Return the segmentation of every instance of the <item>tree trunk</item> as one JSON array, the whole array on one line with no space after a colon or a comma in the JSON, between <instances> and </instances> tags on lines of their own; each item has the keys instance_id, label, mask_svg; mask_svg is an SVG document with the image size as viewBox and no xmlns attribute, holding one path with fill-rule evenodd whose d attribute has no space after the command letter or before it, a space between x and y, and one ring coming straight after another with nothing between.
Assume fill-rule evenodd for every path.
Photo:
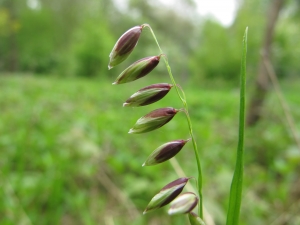
<instances>
[{"instance_id":1,"label":"tree trunk","mask_svg":"<svg viewBox=\"0 0 300 225\"><path fill-rule=\"evenodd\" d=\"M272 0L270 10L267 19L267 26L265 31L263 44L262 49L262 54L259 65L258 74L256 80L255 89L252 98L250 102L249 108L246 120L246 124L249 126L254 126L259 120L261 118L263 105L265 99L268 91L270 82L267 73L264 63L264 57L269 58L274 30L278 17L280 11L283 5L284 0Z\"/></svg>"}]
</instances>

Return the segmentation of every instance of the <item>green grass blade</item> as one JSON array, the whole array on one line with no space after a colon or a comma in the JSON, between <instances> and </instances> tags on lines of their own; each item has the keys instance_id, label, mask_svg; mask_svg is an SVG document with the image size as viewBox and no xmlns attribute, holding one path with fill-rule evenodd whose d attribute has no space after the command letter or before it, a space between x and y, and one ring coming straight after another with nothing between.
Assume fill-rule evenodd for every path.
<instances>
[{"instance_id":1,"label":"green grass blade","mask_svg":"<svg viewBox=\"0 0 300 225\"><path fill-rule=\"evenodd\" d=\"M237 151L236 165L231 185L230 193L229 206L226 225L236 225L239 223L239 219L240 209L242 197L243 173L244 161L243 163L244 145L244 138L245 116L245 92L246 70L246 63L247 43L247 39L248 27L247 27L244 34L243 41L243 47L241 65L240 86L240 104L239 127L239 137Z\"/></svg>"}]
</instances>

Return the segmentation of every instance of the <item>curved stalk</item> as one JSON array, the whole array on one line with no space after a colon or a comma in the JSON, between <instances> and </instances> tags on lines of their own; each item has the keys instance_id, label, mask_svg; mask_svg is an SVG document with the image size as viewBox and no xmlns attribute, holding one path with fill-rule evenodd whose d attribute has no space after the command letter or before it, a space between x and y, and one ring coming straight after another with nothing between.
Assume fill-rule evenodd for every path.
<instances>
[{"instance_id":1,"label":"curved stalk","mask_svg":"<svg viewBox=\"0 0 300 225\"><path fill-rule=\"evenodd\" d=\"M160 52L163 56L165 64L167 68L169 76L174 86L179 97L183 104L186 117L189 129L189 132L192 140L193 146L194 151L197 164L198 175L197 186L198 193L199 197L199 215L202 220L203 218L203 206L202 185L202 173L199 154L196 141L193 133L192 124L188 111L188 107L185 96L184 91L177 85L175 80L172 74L171 68L168 62L168 60L166 56L163 52L154 33L152 29L149 24L144 24L143 26L149 28L156 43L160 51ZM181 91L182 95L180 93Z\"/></svg>"}]
</instances>

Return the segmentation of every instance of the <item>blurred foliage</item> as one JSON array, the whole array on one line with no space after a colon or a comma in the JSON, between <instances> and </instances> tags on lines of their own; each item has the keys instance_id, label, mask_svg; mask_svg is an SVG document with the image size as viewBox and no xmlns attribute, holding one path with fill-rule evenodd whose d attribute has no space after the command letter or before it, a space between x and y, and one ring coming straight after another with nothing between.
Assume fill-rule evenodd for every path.
<instances>
[{"instance_id":1,"label":"blurred foliage","mask_svg":"<svg viewBox=\"0 0 300 225\"><path fill-rule=\"evenodd\" d=\"M237 73L240 63L240 53L236 47L237 43L228 30L215 21L208 20L204 23L199 39L199 44L202 47L197 47L195 53L191 56L190 65L191 71L196 71L196 73L192 73L195 80L204 78L211 79L215 79L221 77L229 81L237 80ZM226 60L224 60L224 55L226 55Z\"/></svg>"},{"instance_id":2,"label":"blurred foliage","mask_svg":"<svg viewBox=\"0 0 300 225\"><path fill-rule=\"evenodd\" d=\"M56 48L57 42L55 39L59 30L53 22L55 16L46 9L42 9L33 13L29 10L24 11L20 17L21 25L20 31L17 36L19 65L19 69L22 71L32 71L38 73L42 73L46 72L50 73L53 72L53 68L57 67L58 61L58 51L52 51Z\"/></svg>"},{"instance_id":3,"label":"blurred foliage","mask_svg":"<svg viewBox=\"0 0 300 225\"><path fill-rule=\"evenodd\" d=\"M105 76L108 56L113 45L120 35L132 26L144 23L150 23L156 33L161 46L168 56L174 72L183 81L191 78L196 82L212 79L222 79L230 82L236 81L239 73L240 39L246 26L249 26L249 38L248 67L251 79L255 77L266 18L270 1L246 0L240 2L234 23L230 27L225 27L212 18L201 18L196 11L195 1L179 0L175 4L163 7L159 4L148 1L128 0L128 3L124 2L100 0L86 1L35 0L19 1L2 0L0 7L0 46L2 50L0 54L0 71L8 71L31 72L42 74L60 74L60 76ZM296 57L299 53L300 45L297 39L300 32L297 28L300 19L298 15L299 10L298 3L290 0L282 12L276 31L272 55L277 73L282 77L294 76L299 70L299 64ZM158 51L149 31L145 29L137 47L130 58L130 62L149 55L157 55ZM164 73L159 67L156 74Z\"/></svg>"},{"instance_id":4,"label":"blurred foliage","mask_svg":"<svg viewBox=\"0 0 300 225\"><path fill-rule=\"evenodd\" d=\"M272 56L274 61L274 66L277 72L279 77L283 78L284 77L292 77L294 78L299 76L300 66L298 58L300 54L300 43L298 40L299 33L298 25L296 25L300 23L300 7L296 3L298 2L291 2L291 4L287 6L290 7L283 14L284 19L282 19L278 22L277 31L276 35L273 49L274 55Z\"/></svg>"},{"instance_id":5,"label":"blurred foliage","mask_svg":"<svg viewBox=\"0 0 300 225\"><path fill-rule=\"evenodd\" d=\"M34 224L103 224L112 219L116 225L129 224L186 224L186 217L170 217L166 215L166 208L142 216L142 212L150 199L168 182L178 177L168 162L152 167L140 167L152 150L168 140L187 138L188 130L183 114L179 114L168 124L159 130L142 135L128 135L128 131L138 118L155 108L168 106L181 107L174 89L163 99L155 104L136 109L122 107L122 102L136 90L150 83L161 82L161 78L149 77L127 85L111 86L112 79L91 80L80 78L60 78L25 76L0 76L0 106L1 110L0 125L0 186L0 224L22 224L29 220ZM278 224L283 224L277 215L286 214L290 224L299 224L299 172L300 154L283 121L283 113L279 105L275 93L271 93L266 109L264 121L254 128L246 130L245 149L245 185L241 216L241 225L252 224L270 224L274 221ZM185 88L198 145L201 152L204 181L204 203L218 225L225 221L229 189L234 165L234 154L237 143L238 111L239 92L224 85L216 89L197 84L188 84ZM297 82L285 82L283 88L298 128L300 119L298 90L300 81ZM180 165L189 176L197 176L196 167L191 143L187 145L176 157ZM133 222L129 217L130 205L118 197L120 192L126 193L137 208L138 214ZM115 191L111 185L104 185L103 170L109 177L110 181L119 187L119 191Z\"/></svg>"},{"instance_id":6,"label":"blurred foliage","mask_svg":"<svg viewBox=\"0 0 300 225\"><path fill-rule=\"evenodd\" d=\"M102 75L107 73L107 66L108 54L111 50L114 45L113 38L111 32L106 24L104 24L104 20L99 19L99 23L95 24L93 20L89 21L85 21L83 25L79 29L75 31L75 37L71 47L73 51L73 54L75 67L74 69L77 75L86 76L91 76ZM101 25L101 29L97 28Z\"/></svg>"},{"instance_id":7,"label":"blurred foliage","mask_svg":"<svg viewBox=\"0 0 300 225\"><path fill-rule=\"evenodd\" d=\"M230 182L233 170L237 131L237 115L238 91L230 87L238 82L242 37L245 27L249 25L247 68L249 81L255 78L267 13L270 0L241 0L233 25L225 27L212 18L202 18L196 13L195 0L181 0L171 5L162 5L154 1L129 0L127 5L119 1L97 0L88 1L74 0L0 0L0 134L0 224L26 224L29 220L33 224L109 224L112 219L115 224L183 224L187 221L181 217L167 217L164 209L145 216L139 215L133 223L128 214L130 209L105 187L99 177L99 171L105 168L108 176L134 202L140 214L154 194L169 181L178 178L168 163L154 167L141 168L141 164L153 149L166 141L186 137L187 133L184 117L181 113L169 124L161 130L142 137L126 135L128 130L140 116L158 107L172 106L176 108L181 107L174 91L159 103L136 110L121 107L123 102L133 91L155 82L169 82L165 69L162 64L147 78L126 86L110 87L117 73L134 61L145 56L159 54L148 29L144 30L136 49L123 65L107 72L108 56L115 42L127 29L138 24L149 23L154 29L162 48L166 52L175 77L185 89L203 163L205 203L217 224L223 224L225 220ZM266 104L263 123L246 131L245 184L241 224L299 224L299 168L300 156L284 121L283 114L274 93L271 93ZM295 126L300 130L299 91L299 48L299 1L289 0L282 12L277 25L271 57L277 74L282 78L283 89L296 122ZM196 176L191 145L178 155L179 163L189 175ZM29 77L27 73L59 75L46 77ZM20 73L16 78L9 71Z\"/></svg>"}]
</instances>

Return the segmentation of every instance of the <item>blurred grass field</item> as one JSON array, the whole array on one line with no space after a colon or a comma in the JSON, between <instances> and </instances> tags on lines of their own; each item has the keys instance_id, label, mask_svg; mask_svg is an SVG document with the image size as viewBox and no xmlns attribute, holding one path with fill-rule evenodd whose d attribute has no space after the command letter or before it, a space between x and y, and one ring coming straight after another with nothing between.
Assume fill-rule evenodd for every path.
<instances>
[{"instance_id":1,"label":"blurred grass field","mask_svg":"<svg viewBox=\"0 0 300 225\"><path fill-rule=\"evenodd\" d=\"M125 85L112 86L113 79L58 78L59 77L6 75L0 77L0 225L27 224L151 224L185 224L186 217L167 217L164 209L143 216L142 212L153 195L168 182L178 177L168 162L154 167L141 167L142 163L153 150L164 142L188 137L188 128L183 114L177 114L171 122L159 130L140 135L128 135L128 131L138 118L157 108L170 106L180 108L180 104L174 89L160 102L149 106L138 108L123 108L122 103L134 92L142 87L159 81L154 78L148 78ZM296 146L275 93L271 91L265 106L264 118L255 128L246 128L245 152L245 179L241 217L241 224L282 224L283 219L287 220L287 224L300 224L300 183L299 175L300 152ZM204 180L204 203L217 224L221 224L225 221L229 190L234 166L235 151L237 143L239 87L190 84L186 83L183 87L186 93L196 137L200 151ZM299 95L300 81L285 81L282 85L283 91L296 123L296 128L300 131L300 100ZM188 176L196 176L196 170L191 142L176 157L181 166Z\"/></svg>"}]
</instances>

